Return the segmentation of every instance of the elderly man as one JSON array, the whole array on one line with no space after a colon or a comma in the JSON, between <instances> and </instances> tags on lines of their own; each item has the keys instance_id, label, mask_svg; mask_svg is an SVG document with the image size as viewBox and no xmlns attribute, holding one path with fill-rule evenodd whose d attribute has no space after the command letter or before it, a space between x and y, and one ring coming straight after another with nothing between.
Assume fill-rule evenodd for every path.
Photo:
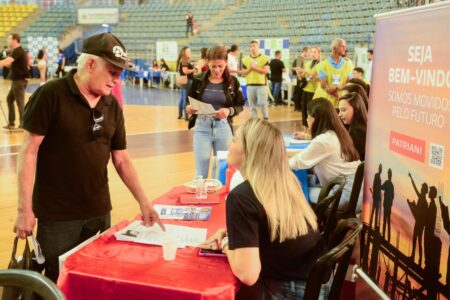
<instances>
[{"instance_id":1,"label":"elderly man","mask_svg":"<svg viewBox=\"0 0 450 300\"><path fill-rule=\"evenodd\" d=\"M338 108L338 100L340 91L347 81L352 77L353 65L350 60L345 58L346 52L346 42L340 38L336 38L332 43L331 47L332 49L332 55L327 59L322 62L318 76L321 81L321 86L316 91L313 98L314 99L323 97L331 101L334 107Z\"/></svg>"},{"instance_id":2,"label":"elderly man","mask_svg":"<svg viewBox=\"0 0 450 300\"><path fill-rule=\"evenodd\" d=\"M0 61L0 67L10 67L9 75L12 81L10 90L7 96L7 101L9 114L8 119L8 124L3 128L11 130L15 128L15 119L16 119L14 102L16 101L18 107L20 122L21 124L22 120L24 107L25 93L27 82L26 78L29 72L27 55L25 51L21 46L20 42L21 40L19 34L13 33L8 36L8 46L11 51L8 57Z\"/></svg>"},{"instance_id":3,"label":"elderly man","mask_svg":"<svg viewBox=\"0 0 450 300\"><path fill-rule=\"evenodd\" d=\"M127 152L123 113L111 91L118 83L123 69L128 69L127 54L124 45L114 36L108 32L88 38L85 42L78 63L78 70L72 70L66 77L52 81L41 87L32 95L25 109L23 127L25 131L24 141L18 157L19 198L17 219L14 227L17 237L24 238L33 232L36 217L38 221L37 237L45 257L45 275L55 282L58 276L58 256L64 253L99 231L103 231L110 227L110 219L111 203L108 184L107 165L111 155L116 170L139 204L144 225L152 225L156 222L162 226L157 213L147 198L140 184L135 170Z\"/></svg>"}]
</instances>

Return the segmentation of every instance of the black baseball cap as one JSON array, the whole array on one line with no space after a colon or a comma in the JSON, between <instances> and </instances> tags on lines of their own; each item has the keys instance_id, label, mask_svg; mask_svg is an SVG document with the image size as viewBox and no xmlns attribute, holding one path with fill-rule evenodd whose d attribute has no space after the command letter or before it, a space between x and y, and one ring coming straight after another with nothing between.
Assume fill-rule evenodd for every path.
<instances>
[{"instance_id":1,"label":"black baseball cap","mask_svg":"<svg viewBox=\"0 0 450 300\"><path fill-rule=\"evenodd\" d=\"M92 36L85 40L83 46L82 53L92 54L100 57L114 65L120 68L125 69L130 71L134 71L134 65L128 61L126 49L122 42L118 38L112 34L108 32Z\"/></svg>"}]
</instances>

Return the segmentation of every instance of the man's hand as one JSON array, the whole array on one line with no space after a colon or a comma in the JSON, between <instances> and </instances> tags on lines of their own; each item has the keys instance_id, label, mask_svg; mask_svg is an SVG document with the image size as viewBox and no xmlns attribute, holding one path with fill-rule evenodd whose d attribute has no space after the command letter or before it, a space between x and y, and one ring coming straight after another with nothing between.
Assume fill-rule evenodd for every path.
<instances>
[{"instance_id":1,"label":"man's hand","mask_svg":"<svg viewBox=\"0 0 450 300\"><path fill-rule=\"evenodd\" d=\"M26 212L19 212L17 216L17 217L13 230L20 239L25 239L27 236L32 234L35 226L35 216L33 212L34 211L28 211Z\"/></svg>"},{"instance_id":2,"label":"man's hand","mask_svg":"<svg viewBox=\"0 0 450 300\"><path fill-rule=\"evenodd\" d=\"M165 231L165 228L163 224L160 219L158 214L151 204L147 202L148 203L142 204L140 206L143 224L146 226L152 226L156 223L160 226L163 231Z\"/></svg>"},{"instance_id":3,"label":"man's hand","mask_svg":"<svg viewBox=\"0 0 450 300\"><path fill-rule=\"evenodd\" d=\"M228 108L222 108L218 110L215 114L215 118L222 119L223 119L227 118L230 114L230 109Z\"/></svg>"}]
</instances>

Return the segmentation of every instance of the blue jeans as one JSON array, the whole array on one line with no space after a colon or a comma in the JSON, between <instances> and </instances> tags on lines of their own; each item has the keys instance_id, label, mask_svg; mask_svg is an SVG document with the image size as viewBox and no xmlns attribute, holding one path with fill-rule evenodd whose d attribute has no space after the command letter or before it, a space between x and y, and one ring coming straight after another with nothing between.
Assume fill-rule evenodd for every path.
<instances>
[{"instance_id":1,"label":"blue jeans","mask_svg":"<svg viewBox=\"0 0 450 300\"><path fill-rule=\"evenodd\" d=\"M59 274L59 264L58 260L59 256L78 245L89 238L93 236L99 231L103 232L110 227L111 219L110 212L100 216L82 220L62 221L51 221L39 219L38 218L37 239L40 244L45 260L44 269L45 267L45 275L53 281L56 282Z\"/></svg>"},{"instance_id":2,"label":"blue jeans","mask_svg":"<svg viewBox=\"0 0 450 300\"><path fill-rule=\"evenodd\" d=\"M181 118L184 110L184 114L185 118L188 118L188 115L186 110L187 98L188 91L187 88L180 88L180 97L178 105L178 118Z\"/></svg>"},{"instance_id":3,"label":"blue jeans","mask_svg":"<svg viewBox=\"0 0 450 300\"><path fill-rule=\"evenodd\" d=\"M180 97L178 105L179 110L178 111L178 118L181 118L184 110L184 113L185 119L188 119L188 115L186 110L188 93L190 87L192 82L192 80L189 80L188 83L189 84L185 87L181 87L180 90Z\"/></svg>"},{"instance_id":4,"label":"blue jeans","mask_svg":"<svg viewBox=\"0 0 450 300\"><path fill-rule=\"evenodd\" d=\"M282 82L271 82L271 93L276 103L282 102L281 101L281 94Z\"/></svg>"},{"instance_id":5,"label":"blue jeans","mask_svg":"<svg viewBox=\"0 0 450 300\"><path fill-rule=\"evenodd\" d=\"M227 119L216 119L210 116L198 115L196 121L195 126L193 148L194 148L195 168L195 177L200 175L204 178L208 177L211 150L212 148L215 156L218 151L224 151L228 150L228 142L232 137L232 131Z\"/></svg>"},{"instance_id":6,"label":"blue jeans","mask_svg":"<svg viewBox=\"0 0 450 300\"><path fill-rule=\"evenodd\" d=\"M264 286L263 291L263 300L274 300L297 299L303 299L305 294L306 282L302 281L277 281L273 288L270 284ZM331 280L327 283L322 285L319 295L318 300L326 300L330 291L331 284Z\"/></svg>"}]
</instances>

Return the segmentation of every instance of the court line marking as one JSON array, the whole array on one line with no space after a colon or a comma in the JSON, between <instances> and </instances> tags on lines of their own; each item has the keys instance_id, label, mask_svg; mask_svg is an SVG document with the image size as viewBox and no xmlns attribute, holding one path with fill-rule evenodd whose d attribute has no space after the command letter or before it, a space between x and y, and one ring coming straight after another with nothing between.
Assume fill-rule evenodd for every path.
<instances>
[{"instance_id":1,"label":"court line marking","mask_svg":"<svg viewBox=\"0 0 450 300\"><path fill-rule=\"evenodd\" d=\"M133 136L148 135L156 133L163 133L183 131L188 131L184 129L180 129L182 130L174 130L156 131L143 132L137 133L127 134L127 138L129 136ZM0 157L11 156L17 155L20 152L12 152L8 153L0 153ZM12 147L16 146L20 146L23 144L10 144L12 145L8 145L0 146L0 148Z\"/></svg>"}]
</instances>

